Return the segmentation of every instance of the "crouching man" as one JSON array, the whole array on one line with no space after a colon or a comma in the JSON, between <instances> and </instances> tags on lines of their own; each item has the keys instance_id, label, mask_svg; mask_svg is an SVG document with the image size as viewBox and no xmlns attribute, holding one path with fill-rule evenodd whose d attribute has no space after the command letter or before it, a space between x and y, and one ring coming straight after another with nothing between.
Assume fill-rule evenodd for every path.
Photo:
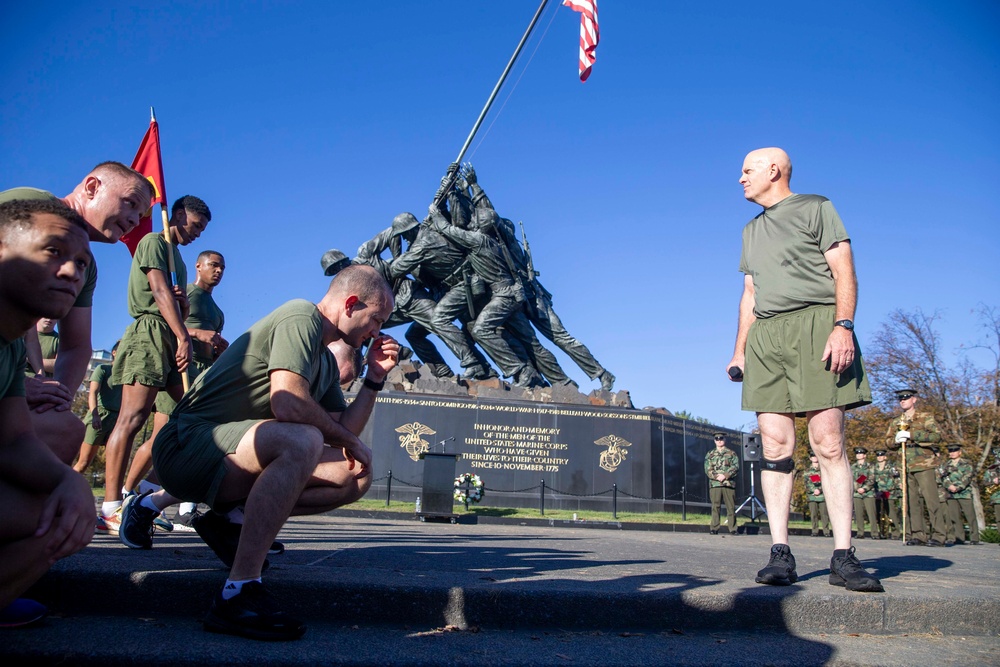
<instances>
[{"instance_id":1,"label":"crouching man","mask_svg":"<svg viewBox=\"0 0 1000 667\"><path fill-rule=\"evenodd\" d=\"M296 639L304 633L305 626L279 609L260 583L269 547L290 515L323 513L361 498L371 486L371 451L358 437L366 424L386 375L397 363L399 343L379 331L393 310L392 289L372 267L355 265L338 273L319 304L296 299L281 306L235 340L184 396L153 444L153 461L165 491L183 500L207 503L213 510L194 524L197 532L231 569L228 581L216 596L204 621L205 629L259 639ZM347 407L340 386L337 362L326 346L339 340L356 349L372 338L364 387ZM230 522L241 506L242 528Z\"/></svg>"},{"instance_id":2,"label":"crouching man","mask_svg":"<svg viewBox=\"0 0 1000 667\"><path fill-rule=\"evenodd\" d=\"M33 331L39 318L63 318L72 308L84 285L84 277L92 262L85 220L59 201L23 200L0 204L0 392L0 505L5 509L0 524L0 628L27 625L41 619L47 611L42 604L19 597L57 561L82 549L91 541L96 512L92 493L84 478L59 459L35 432L25 396L25 333Z\"/></svg>"}]
</instances>

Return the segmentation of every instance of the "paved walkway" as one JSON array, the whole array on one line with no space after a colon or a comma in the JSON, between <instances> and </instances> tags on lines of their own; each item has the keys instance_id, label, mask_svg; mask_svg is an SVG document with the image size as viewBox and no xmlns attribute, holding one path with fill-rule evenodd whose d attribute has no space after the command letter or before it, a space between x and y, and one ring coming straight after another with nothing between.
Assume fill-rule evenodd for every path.
<instances>
[{"instance_id":1,"label":"paved walkway","mask_svg":"<svg viewBox=\"0 0 1000 667\"><path fill-rule=\"evenodd\" d=\"M853 633L896 637L906 634L980 638L993 642L1000 633L1000 548L996 545L927 548L905 547L897 542L863 540L857 544L859 558L883 580L885 594L851 593L827 583L832 539L799 537L791 545L798 562L799 583L789 587L767 587L753 583L754 572L765 564L770 543L767 535L727 536L702 533L595 529L558 521L549 526L525 526L514 523L447 524L359 514L293 518L279 536L288 550L272 559L264 579L270 590L311 627L379 627L525 632L647 634L751 633L774 638L824 634L846 637ZM115 537L99 536L82 552L59 563L31 592L56 612L53 620L97 618L158 619L168 628L178 621L192 639L205 640L196 624L227 572L195 533L157 534L152 551L129 551ZM7 649L27 656L42 629L11 632ZM73 657L100 654L103 638L96 636Z\"/></svg>"}]
</instances>

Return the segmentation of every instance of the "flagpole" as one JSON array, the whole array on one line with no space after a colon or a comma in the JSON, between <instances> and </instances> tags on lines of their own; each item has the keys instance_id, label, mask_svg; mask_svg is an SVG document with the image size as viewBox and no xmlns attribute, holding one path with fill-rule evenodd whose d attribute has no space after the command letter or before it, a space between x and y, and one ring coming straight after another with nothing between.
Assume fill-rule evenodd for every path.
<instances>
[{"instance_id":1,"label":"flagpole","mask_svg":"<svg viewBox=\"0 0 1000 667\"><path fill-rule=\"evenodd\" d=\"M165 190L165 178L163 178L161 195L162 199L160 203L164 239L168 246L167 251L168 266L169 272L168 280L171 287L177 284L177 275L173 252L173 247L172 236L170 232L170 224L167 211L167 204L168 200ZM187 371L181 373L182 385L185 392L189 389L190 381ZM181 320L183 326L183 321L182 312L179 304L175 301L178 316ZM156 123L154 107L150 106L151 118L151 123ZM184 289L185 285L180 287Z\"/></svg>"}]
</instances>

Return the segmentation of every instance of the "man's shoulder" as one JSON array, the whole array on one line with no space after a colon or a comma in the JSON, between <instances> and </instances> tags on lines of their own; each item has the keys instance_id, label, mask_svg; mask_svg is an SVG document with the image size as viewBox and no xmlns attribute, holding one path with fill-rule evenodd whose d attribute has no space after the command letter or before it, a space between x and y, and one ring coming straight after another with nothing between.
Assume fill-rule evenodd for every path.
<instances>
[{"instance_id":1,"label":"man's shoulder","mask_svg":"<svg viewBox=\"0 0 1000 667\"><path fill-rule=\"evenodd\" d=\"M56 200L59 198L52 193L41 189L30 187L16 187L4 191L0 191L0 203L16 200Z\"/></svg>"}]
</instances>

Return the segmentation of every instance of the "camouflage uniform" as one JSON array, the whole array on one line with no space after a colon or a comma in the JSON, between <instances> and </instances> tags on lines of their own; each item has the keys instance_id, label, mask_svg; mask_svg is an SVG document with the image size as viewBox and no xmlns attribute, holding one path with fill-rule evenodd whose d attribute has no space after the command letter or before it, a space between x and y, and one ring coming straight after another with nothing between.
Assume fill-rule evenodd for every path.
<instances>
[{"instance_id":1,"label":"camouflage uniform","mask_svg":"<svg viewBox=\"0 0 1000 667\"><path fill-rule=\"evenodd\" d=\"M940 431L931 413L917 410L909 421L911 437L906 444L906 458L909 531L913 541L927 544L929 531L931 540L941 543L946 539L944 513L938 498L937 468L940 462L938 443L941 439ZM905 416L901 415L891 422L886 435L886 445L889 450L898 451L902 447L894 441L896 434L900 429L899 425ZM929 516L929 525L925 521L923 511L919 508L922 500Z\"/></svg>"},{"instance_id":2,"label":"camouflage uniform","mask_svg":"<svg viewBox=\"0 0 1000 667\"><path fill-rule=\"evenodd\" d=\"M969 540L974 543L978 543L980 539L979 530L974 508L972 483L974 471L972 464L962 457L955 459L949 458L942 468L941 483L947 498L948 521L946 532L947 541L964 541L966 537L962 514L969 527ZM948 489L953 485L958 490L953 492Z\"/></svg>"},{"instance_id":3,"label":"camouflage uniform","mask_svg":"<svg viewBox=\"0 0 1000 667\"><path fill-rule=\"evenodd\" d=\"M878 462L874 467L874 473L876 484L876 508L882 513L887 514L891 525L891 535L881 535L886 538L899 539L901 532L900 511L900 503L902 496L902 490L900 480L900 473L896 466L887 462L880 468Z\"/></svg>"},{"instance_id":4,"label":"camouflage uniform","mask_svg":"<svg viewBox=\"0 0 1000 667\"><path fill-rule=\"evenodd\" d=\"M854 513L857 537L862 539L865 534L865 513L871 528L871 537L877 540L879 535L875 507L875 479L873 467L866 462L855 462L851 467L853 482L853 495Z\"/></svg>"},{"instance_id":5,"label":"camouflage uniform","mask_svg":"<svg viewBox=\"0 0 1000 667\"><path fill-rule=\"evenodd\" d=\"M829 516L822 489L819 466L811 466L805 472L804 482L807 495L812 525L811 536L818 536L822 524L823 537L830 537L831 531ZM814 492L818 490L818 495Z\"/></svg>"},{"instance_id":6,"label":"camouflage uniform","mask_svg":"<svg viewBox=\"0 0 1000 667\"><path fill-rule=\"evenodd\" d=\"M735 523L735 477L739 470L739 460L735 453L729 448L720 449L716 447L706 454L704 466L705 472L709 479L709 490L711 502L711 521L710 530L717 532L720 526L720 510L721 502L725 503L727 514L727 526L731 534L735 534L737 530ZM727 478L723 481L719 481L716 477L721 474Z\"/></svg>"}]
</instances>

